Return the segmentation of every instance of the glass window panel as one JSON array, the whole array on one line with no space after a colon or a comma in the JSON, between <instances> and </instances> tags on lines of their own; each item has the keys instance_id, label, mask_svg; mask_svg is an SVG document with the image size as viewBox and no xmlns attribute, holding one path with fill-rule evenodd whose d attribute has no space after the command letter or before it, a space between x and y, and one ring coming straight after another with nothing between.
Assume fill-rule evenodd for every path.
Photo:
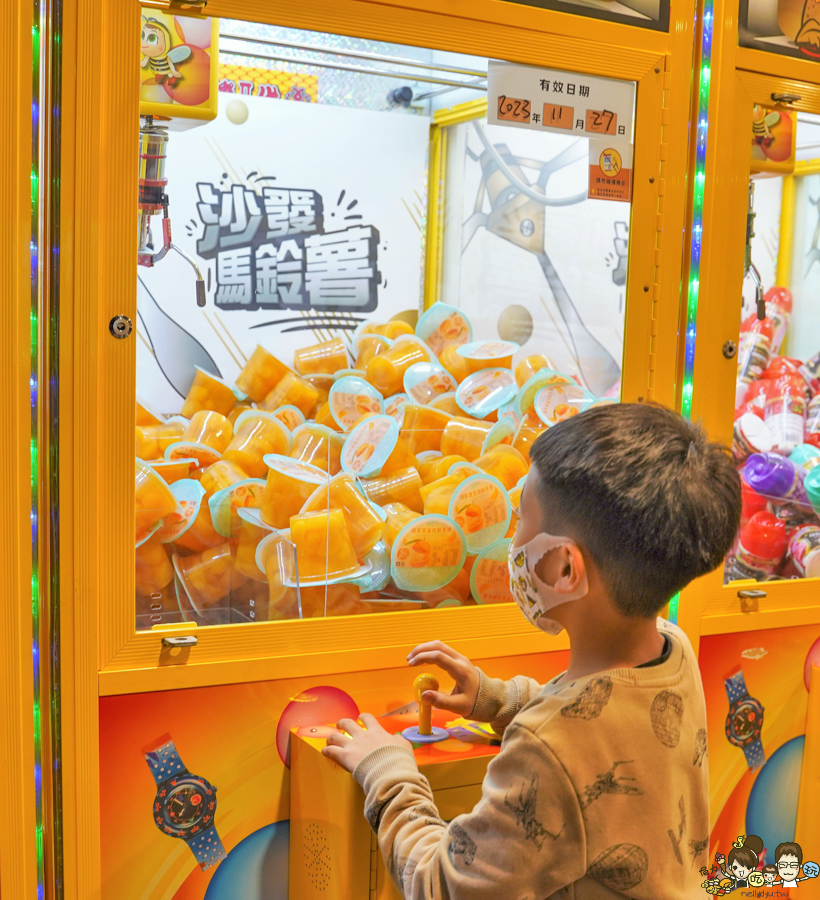
<instances>
[{"instance_id":1,"label":"glass window panel","mask_svg":"<svg viewBox=\"0 0 820 900\"><path fill-rule=\"evenodd\" d=\"M212 625L510 602L506 557L531 444L545 428L598 402L618 402L622 364L630 203L588 199L591 142L585 137L491 125L474 101L486 100L488 59L224 19L220 24L218 115L213 121L169 120L141 118L141 197L156 214L141 217L138 283L136 466L136 628L188 621ZM473 112L432 140L436 112L469 103ZM173 96L175 85L150 77L140 89L154 102ZM175 225L173 247L161 221L164 193ZM428 191L439 197L437 219L428 218ZM184 60L177 63L181 86L187 76Z\"/></svg>"}]
</instances>

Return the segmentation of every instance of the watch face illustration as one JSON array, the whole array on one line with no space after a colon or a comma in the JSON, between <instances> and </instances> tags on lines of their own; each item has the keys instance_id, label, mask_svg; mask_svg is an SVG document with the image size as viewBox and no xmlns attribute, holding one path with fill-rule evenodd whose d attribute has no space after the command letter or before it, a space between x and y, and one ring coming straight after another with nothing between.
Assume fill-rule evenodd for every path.
<instances>
[{"instance_id":1,"label":"watch face illustration","mask_svg":"<svg viewBox=\"0 0 820 900\"><path fill-rule=\"evenodd\" d=\"M160 830L171 836L188 838L206 829L213 823L216 807L216 790L206 779L193 775L186 775L171 780L162 785L155 798L153 810L155 823Z\"/></svg>"},{"instance_id":2,"label":"watch face illustration","mask_svg":"<svg viewBox=\"0 0 820 900\"><path fill-rule=\"evenodd\" d=\"M725 726L727 738L732 744L741 747L758 738L762 728L764 710L762 704L754 698L747 697L732 704L728 713Z\"/></svg>"}]
</instances>

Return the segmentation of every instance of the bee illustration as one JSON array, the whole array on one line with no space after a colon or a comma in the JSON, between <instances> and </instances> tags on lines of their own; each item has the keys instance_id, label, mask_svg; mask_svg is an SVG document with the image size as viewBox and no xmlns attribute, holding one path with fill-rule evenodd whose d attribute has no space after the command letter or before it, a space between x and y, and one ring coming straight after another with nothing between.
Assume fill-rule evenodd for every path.
<instances>
[{"instance_id":1,"label":"bee illustration","mask_svg":"<svg viewBox=\"0 0 820 900\"><path fill-rule=\"evenodd\" d=\"M753 116L752 129L753 139L756 144L768 147L774 140L774 136L769 129L779 122L781 117L779 112L775 110L767 110L763 107L755 106Z\"/></svg>"},{"instance_id":2,"label":"bee illustration","mask_svg":"<svg viewBox=\"0 0 820 900\"><path fill-rule=\"evenodd\" d=\"M170 86L174 86L184 75L174 66L187 60L192 54L190 47L183 45L172 48L172 39L170 31L166 25L154 17L143 17L140 45L142 56L140 64L142 68L149 67L157 84L166 83Z\"/></svg>"}]
</instances>

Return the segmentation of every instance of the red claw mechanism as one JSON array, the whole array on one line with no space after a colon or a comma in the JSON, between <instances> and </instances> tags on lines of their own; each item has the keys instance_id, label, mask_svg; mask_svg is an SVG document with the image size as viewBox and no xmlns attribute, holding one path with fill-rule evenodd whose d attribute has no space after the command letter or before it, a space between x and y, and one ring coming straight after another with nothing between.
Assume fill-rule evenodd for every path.
<instances>
[{"instance_id":1,"label":"red claw mechanism","mask_svg":"<svg viewBox=\"0 0 820 900\"><path fill-rule=\"evenodd\" d=\"M138 261L138 265L151 267L164 258L171 248L181 256L192 266L196 274L196 291L197 305L204 308L206 301L205 285L200 269L192 258L173 243L168 207L169 201L166 191L167 179L165 172L168 133L164 126L154 124L153 116L145 116L139 134ZM151 230L151 217L162 213L162 247L155 252Z\"/></svg>"}]
</instances>

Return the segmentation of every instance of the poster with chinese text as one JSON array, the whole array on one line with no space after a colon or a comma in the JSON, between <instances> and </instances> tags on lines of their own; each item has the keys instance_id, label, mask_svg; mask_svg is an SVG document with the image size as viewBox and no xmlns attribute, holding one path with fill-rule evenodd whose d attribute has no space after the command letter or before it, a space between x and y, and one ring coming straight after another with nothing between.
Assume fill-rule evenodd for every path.
<instances>
[{"instance_id":1,"label":"poster with chinese text","mask_svg":"<svg viewBox=\"0 0 820 900\"><path fill-rule=\"evenodd\" d=\"M347 339L363 318L386 320L403 311L417 310L420 304L426 200L426 171L430 121L426 117L334 107L315 103L307 91L302 102L266 96L238 96L221 89L219 115L212 123L169 135L167 174L174 243L196 262L206 282L207 302L204 310L196 306L193 268L180 254L170 253L153 268L138 268L138 324L137 395L152 408L167 414L178 412L198 365L232 382L258 343L291 365L294 349L340 336ZM159 220L154 223L154 242L159 241Z\"/></svg>"}]
</instances>

